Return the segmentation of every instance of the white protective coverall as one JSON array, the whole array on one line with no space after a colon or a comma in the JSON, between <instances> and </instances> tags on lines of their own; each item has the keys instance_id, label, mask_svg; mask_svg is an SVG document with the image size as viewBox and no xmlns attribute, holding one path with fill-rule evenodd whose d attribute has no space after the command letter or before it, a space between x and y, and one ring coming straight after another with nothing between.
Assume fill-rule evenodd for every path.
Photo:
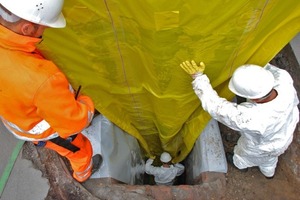
<instances>
[{"instance_id":1,"label":"white protective coverall","mask_svg":"<svg viewBox=\"0 0 300 200\"><path fill-rule=\"evenodd\" d=\"M296 105L299 103L296 91L293 85L293 81L289 73L270 64L268 64L264 67L271 72L275 79L274 88L278 94L276 98L269 102L264 103L246 102L238 104L219 97L215 90L213 89L207 76L203 75L198 76L192 83L194 91L201 101L203 109L207 111L212 117L230 128L240 132L241 136L237 144L234 149L233 163L240 169L249 167L258 166L261 172L267 177L271 177L274 175L279 155L283 154L292 141L295 128L299 120L299 111Z\"/></svg>"},{"instance_id":2,"label":"white protective coverall","mask_svg":"<svg viewBox=\"0 0 300 200\"><path fill-rule=\"evenodd\" d=\"M148 159L145 166L145 171L146 173L154 176L154 179L157 185L173 185L176 176L181 176L179 175L183 174L185 168L182 164L178 163L174 164L175 165L170 165L170 168L162 167L164 166L156 167L152 166L153 160L154 159Z\"/></svg>"}]
</instances>

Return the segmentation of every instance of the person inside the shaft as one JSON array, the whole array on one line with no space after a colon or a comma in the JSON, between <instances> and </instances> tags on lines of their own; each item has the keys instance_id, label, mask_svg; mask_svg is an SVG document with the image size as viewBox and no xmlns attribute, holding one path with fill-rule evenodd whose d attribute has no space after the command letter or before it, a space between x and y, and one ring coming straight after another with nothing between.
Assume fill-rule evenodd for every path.
<instances>
[{"instance_id":1,"label":"person inside the shaft","mask_svg":"<svg viewBox=\"0 0 300 200\"><path fill-rule=\"evenodd\" d=\"M152 164L154 160L150 158L147 161L145 167L145 172L150 175L154 175L154 180L157 185L173 185L177 176L179 176L183 173L185 168L182 164L178 163L177 163L173 165L171 162L172 158L170 154L166 152L163 152L160 157L160 161L162 162L162 165L158 167L152 165Z\"/></svg>"}]
</instances>

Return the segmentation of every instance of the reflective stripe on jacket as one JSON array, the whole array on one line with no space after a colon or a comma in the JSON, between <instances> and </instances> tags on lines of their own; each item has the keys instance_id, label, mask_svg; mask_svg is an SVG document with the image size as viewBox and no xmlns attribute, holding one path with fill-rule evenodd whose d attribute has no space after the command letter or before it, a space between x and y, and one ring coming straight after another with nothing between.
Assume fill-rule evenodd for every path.
<instances>
[{"instance_id":1,"label":"reflective stripe on jacket","mask_svg":"<svg viewBox=\"0 0 300 200\"><path fill-rule=\"evenodd\" d=\"M36 49L35 45L41 41L41 39L24 36L15 33L0 25L0 57L1 61L0 66L0 115L7 128L19 138L24 140L33 141L45 140L50 139L58 135L64 138L82 131L89 124L92 119L94 110L94 105L91 99L87 96L81 95L75 100L73 90L64 74L60 71L54 63L44 58Z\"/></svg>"},{"instance_id":2,"label":"reflective stripe on jacket","mask_svg":"<svg viewBox=\"0 0 300 200\"><path fill-rule=\"evenodd\" d=\"M50 129L50 125L44 120L43 120L30 130L27 131L23 130L16 125L10 122L9 122L2 118L2 121L6 128L17 138L22 140L33 141L38 141L38 139L31 138L29 135L29 137L25 137L20 135L21 133L26 134L33 135L38 134L42 134L49 129ZM55 138L59 136L57 132L54 132L46 138L39 139L42 140L49 140ZM18 133L20 134L17 134Z\"/></svg>"}]
</instances>

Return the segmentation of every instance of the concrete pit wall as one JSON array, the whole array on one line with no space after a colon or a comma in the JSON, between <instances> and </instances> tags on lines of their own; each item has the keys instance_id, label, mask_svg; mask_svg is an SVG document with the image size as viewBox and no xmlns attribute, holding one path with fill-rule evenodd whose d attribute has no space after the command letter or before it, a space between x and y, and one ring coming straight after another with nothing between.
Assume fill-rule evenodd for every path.
<instances>
[{"instance_id":1,"label":"concrete pit wall","mask_svg":"<svg viewBox=\"0 0 300 200\"><path fill-rule=\"evenodd\" d=\"M98 116L94 121L90 129L85 133L91 140L93 146L97 152L101 153L104 159L104 163L101 167L99 173L93 175L91 179L83 185L99 198L105 192L99 189L105 185L109 185L115 189L124 191L122 193L134 190L140 191L143 195L155 197L155 199L186 199L187 197L193 199L200 195L205 199L209 197L216 196L221 197L225 186L225 174L227 171L227 164L219 128L217 121L211 120L196 142L194 147L191 153L183 163L186 168L184 176L181 180L180 185L170 187L166 186L162 186L142 185L144 172L144 163L142 153L139 147L137 140L117 127L102 116ZM101 134L96 134L92 132L95 130L99 130L100 127ZM101 136L96 139L90 137L95 135ZM98 127L93 129L93 126Z\"/></svg>"}]
</instances>

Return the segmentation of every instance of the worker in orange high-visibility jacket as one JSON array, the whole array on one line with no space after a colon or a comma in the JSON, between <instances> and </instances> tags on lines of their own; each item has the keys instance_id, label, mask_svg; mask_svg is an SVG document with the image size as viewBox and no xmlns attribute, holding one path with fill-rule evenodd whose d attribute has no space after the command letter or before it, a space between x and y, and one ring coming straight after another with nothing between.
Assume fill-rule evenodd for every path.
<instances>
[{"instance_id":1,"label":"worker in orange high-visibility jacket","mask_svg":"<svg viewBox=\"0 0 300 200\"><path fill-rule=\"evenodd\" d=\"M0 0L0 54L0 116L2 121L8 130L21 140L32 141L38 146L44 146L55 151L69 160L73 170L73 176L77 181L82 182L88 179L93 171L98 168L103 158L98 156L94 163L92 157L93 153L91 143L81 132L85 128L89 125L93 117L94 111L94 105L92 101L88 96L80 95L75 100L75 93L64 74L58 68L54 63L44 58L36 49L36 44L41 42L41 37L46 27L61 28L65 27L66 23L65 19L61 11L63 6L63 0Z\"/></svg>"}]
</instances>

